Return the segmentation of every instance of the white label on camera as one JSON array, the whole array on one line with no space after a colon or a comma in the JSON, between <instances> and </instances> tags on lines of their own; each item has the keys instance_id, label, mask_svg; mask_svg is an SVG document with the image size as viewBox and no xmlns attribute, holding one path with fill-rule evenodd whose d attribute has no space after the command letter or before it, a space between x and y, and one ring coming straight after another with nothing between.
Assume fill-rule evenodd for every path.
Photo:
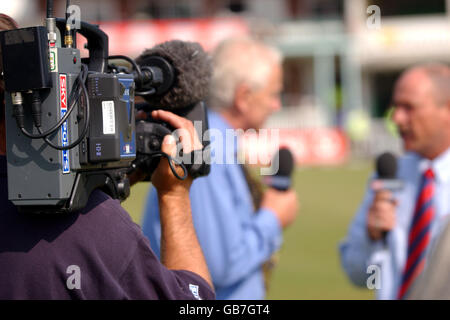
<instances>
[{"instance_id":1,"label":"white label on camera","mask_svg":"<svg viewBox=\"0 0 450 320\"><path fill-rule=\"evenodd\" d=\"M57 48L51 48L49 49L50 67L50 72L58 72L58 69Z\"/></svg>"},{"instance_id":2,"label":"white label on camera","mask_svg":"<svg viewBox=\"0 0 450 320\"><path fill-rule=\"evenodd\" d=\"M102 101L102 107L103 127L103 134L115 134L115 120L114 105L114 101Z\"/></svg>"}]
</instances>

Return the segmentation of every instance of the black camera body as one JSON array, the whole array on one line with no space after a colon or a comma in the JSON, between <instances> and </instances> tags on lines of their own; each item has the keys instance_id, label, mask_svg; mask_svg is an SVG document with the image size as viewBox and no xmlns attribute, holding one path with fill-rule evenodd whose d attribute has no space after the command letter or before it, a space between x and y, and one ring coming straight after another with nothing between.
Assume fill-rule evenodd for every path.
<instances>
[{"instance_id":1,"label":"black camera body","mask_svg":"<svg viewBox=\"0 0 450 320\"><path fill-rule=\"evenodd\" d=\"M6 107L5 113L7 141L8 198L22 211L45 213L73 212L85 206L92 191L98 187L116 199L124 200L130 193L128 174L139 168L150 176L161 158L151 156L160 151L163 137L174 130L166 124L149 119L136 121L135 95L152 95L163 90L169 90L175 76L169 62L161 62L161 58L155 57L155 65L146 66L143 70L130 59L135 70L110 65L108 53L108 36L96 26L82 21L80 32L87 40L89 58L81 59L79 50L69 45L58 47L47 39L50 28L40 27L25 28L0 32L4 71ZM184 108L179 114L193 121L203 121L200 138L208 128L205 107L202 101ZM204 152L200 151L203 155L200 162L186 164L188 172L195 177L209 173L209 165ZM65 32L67 25L65 20L56 18L55 23L61 35ZM146 104L146 111L159 108Z\"/></svg>"},{"instance_id":2,"label":"black camera body","mask_svg":"<svg viewBox=\"0 0 450 320\"><path fill-rule=\"evenodd\" d=\"M208 130L209 128L205 103L201 101L192 106L176 111L177 114L193 122L197 135L202 138L203 149L194 151L187 155L184 155L180 145L177 151L177 158L185 160L183 164L186 168L187 172L194 178L208 175L210 171L210 150ZM157 153L161 150L162 139L167 135L174 133L174 129L168 124L160 121L148 120L137 120L136 125L137 157L133 165L139 167L141 171L147 174L144 181L149 181L152 173L156 168L159 163L159 158L153 157L149 157L149 155ZM143 105L138 105L137 109L142 109ZM143 107L148 110L148 105Z\"/></svg>"}]
</instances>

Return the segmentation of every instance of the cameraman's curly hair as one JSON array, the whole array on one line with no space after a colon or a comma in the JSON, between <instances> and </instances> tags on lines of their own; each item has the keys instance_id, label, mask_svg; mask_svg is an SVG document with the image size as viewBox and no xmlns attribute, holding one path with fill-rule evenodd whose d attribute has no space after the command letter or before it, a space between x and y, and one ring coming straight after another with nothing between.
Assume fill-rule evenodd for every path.
<instances>
[{"instance_id":1,"label":"cameraman's curly hair","mask_svg":"<svg viewBox=\"0 0 450 320\"><path fill-rule=\"evenodd\" d=\"M2 120L4 116L4 92L5 88L3 78L3 69L2 58L1 45L0 47L0 120ZM4 14L0 14L0 31L2 31L14 29L18 28L18 26L14 19Z\"/></svg>"}]
</instances>

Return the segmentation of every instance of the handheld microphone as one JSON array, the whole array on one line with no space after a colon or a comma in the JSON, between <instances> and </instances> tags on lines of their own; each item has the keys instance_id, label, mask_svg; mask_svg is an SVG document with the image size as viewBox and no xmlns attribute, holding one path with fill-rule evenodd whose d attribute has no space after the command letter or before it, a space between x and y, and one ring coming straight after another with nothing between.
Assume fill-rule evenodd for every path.
<instances>
[{"instance_id":1,"label":"handheld microphone","mask_svg":"<svg viewBox=\"0 0 450 320\"><path fill-rule=\"evenodd\" d=\"M271 176L265 176L263 180L266 185L272 188L276 189L280 191L287 191L291 186L291 178L294 167L294 158L291 151L287 148L284 147L279 149L277 153L274 157L272 161L277 161L277 156L279 163L279 168L276 174Z\"/></svg>"},{"instance_id":2,"label":"handheld microphone","mask_svg":"<svg viewBox=\"0 0 450 320\"><path fill-rule=\"evenodd\" d=\"M374 191L388 190L392 192L400 190L403 188L403 181L397 178L397 158L391 152L386 152L377 157L376 164L376 170L378 178L373 180L371 186ZM386 237L388 232L386 230L383 234L383 242L386 247L387 241ZM395 201L392 198L391 201Z\"/></svg>"},{"instance_id":3,"label":"handheld microphone","mask_svg":"<svg viewBox=\"0 0 450 320\"><path fill-rule=\"evenodd\" d=\"M386 152L377 157L376 166L377 178L372 181L371 186L374 191L387 190L392 192L400 190L403 188L403 181L397 178L397 158L391 152Z\"/></svg>"}]
</instances>

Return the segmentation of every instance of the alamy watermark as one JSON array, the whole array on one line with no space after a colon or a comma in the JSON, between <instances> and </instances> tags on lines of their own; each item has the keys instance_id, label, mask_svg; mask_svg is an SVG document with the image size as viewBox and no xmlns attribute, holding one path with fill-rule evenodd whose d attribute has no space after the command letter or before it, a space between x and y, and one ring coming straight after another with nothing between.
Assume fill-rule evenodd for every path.
<instances>
[{"instance_id":1,"label":"alamy watermark","mask_svg":"<svg viewBox=\"0 0 450 320\"><path fill-rule=\"evenodd\" d=\"M203 163L212 164L245 164L262 166L260 170L261 175L273 175L277 173L279 168L279 160L278 151L280 144L279 133L279 129L258 129L260 130L249 129L245 131L242 129L226 129L224 134L220 129L211 128L205 131L203 136L199 137L200 142L206 147L202 150L198 150L194 151L194 158L191 154L182 152L182 149L193 150L195 149L190 139L182 138L190 136L187 129L182 128L174 131L172 135L178 140L177 145L177 149L176 160L188 164L199 164ZM194 121L194 127L197 133L202 133L203 121ZM253 152L249 150L253 148Z\"/></svg>"},{"instance_id":2,"label":"alamy watermark","mask_svg":"<svg viewBox=\"0 0 450 320\"><path fill-rule=\"evenodd\" d=\"M367 18L366 23L366 25L368 29L373 30L379 30L381 27L381 10L379 6L375 5L371 5L367 7L366 13L371 15Z\"/></svg>"},{"instance_id":3,"label":"alamy watermark","mask_svg":"<svg viewBox=\"0 0 450 320\"><path fill-rule=\"evenodd\" d=\"M67 279L66 282L66 286L69 290L80 289L81 289L81 270L79 266L75 265L71 265L67 267L66 272L66 273L70 275Z\"/></svg>"},{"instance_id":4,"label":"alamy watermark","mask_svg":"<svg viewBox=\"0 0 450 320\"><path fill-rule=\"evenodd\" d=\"M77 5L70 5L67 9L66 13L69 15L67 20L67 24L69 24L71 29L81 29L81 10L79 6Z\"/></svg>"},{"instance_id":5,"label":"alamy watermark","mask_svg":"<svg viewBox=\"0 0 450 320\"><path fill-rule=\"evenodd\" d=\"M366 284L367 288L371 290L377 289L377 290L381 289L381 270L380 266L376 265L368 265L366 273L370 275L367 279Z\"/></svg>"}]
</instances>

